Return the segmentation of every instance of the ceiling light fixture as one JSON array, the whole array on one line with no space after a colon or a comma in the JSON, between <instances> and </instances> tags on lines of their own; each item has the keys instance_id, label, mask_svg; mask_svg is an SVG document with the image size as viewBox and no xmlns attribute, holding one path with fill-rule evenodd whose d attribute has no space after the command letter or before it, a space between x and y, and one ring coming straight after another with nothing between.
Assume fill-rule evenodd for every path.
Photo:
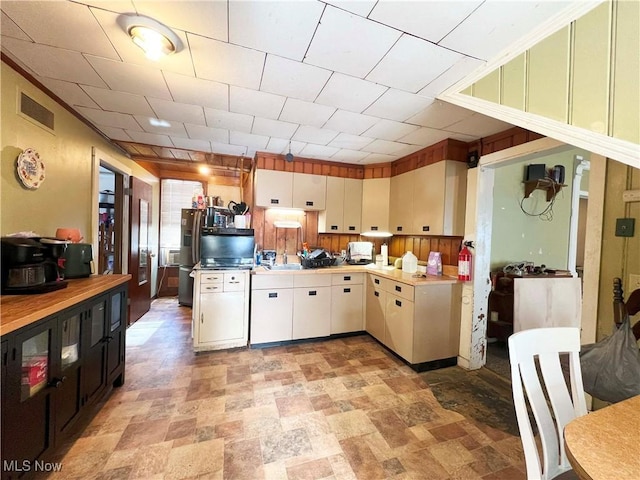
<instances>
[{"instance_id":1,"label":"ceiling light fixture","mask_svg":"<svg viewBox=\"0 0 640 480\"><path fill-rule=\"evenodd\" d=\"M285 160L290 163L291 162L293 162L294 158L293 154L291 152L291 140L289 143L289 151L285 156Z\"/></svg>"},{"instance_id":2,"label":"ceiling light fixture","mask_svg":"<svg viewBox=\"0 0 640 480\"><path fill-rule=\"evenodd\" d=\"M179 52L183 47L181 40L172 30L159 22L149 17L138 15L119 15L118 22L121 26L131 37L133 42L144 51L146 57L157 62L164 56Z\"/></svg>"}]
</instances>

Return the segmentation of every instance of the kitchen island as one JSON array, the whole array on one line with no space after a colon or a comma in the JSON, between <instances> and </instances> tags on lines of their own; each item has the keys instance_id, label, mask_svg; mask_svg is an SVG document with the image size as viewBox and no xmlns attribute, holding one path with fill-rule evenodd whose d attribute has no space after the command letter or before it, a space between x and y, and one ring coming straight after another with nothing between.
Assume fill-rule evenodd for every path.
<instances>
[{"instance_id":1,"label":"kitchen island","mask_svg":"<svg viewBox=\"0 0 640 480\"><path fill-rule=\"evenodd\" d=\"M391 267L342 265L315 269L297 269L293 266L275 268L259 267L254 270L252 281L250 346L270 346L298 340L326 338L332 336L368 333L418 371L456 365L459 346L461 292L461 284L456 277L410 274Z\"/></svg>"},{"instance_id":2,"label":"kitchen island","mask_svg":"<svg viewBox=\"0 0 640 480\"><path fill-rule=\"evenodd\" d=\"M22 466L50 459L70 434L75 425L81 425L95 413L94 405L115 386L122 386L125 375L125 341L127 321L127 304L129 275L107 275L69 280L66 288L46 293L30 295L4 295L0 297L1 318L0 316L2 359L2 455L4 466L3 478L22 478Z\"/></svg>"}]
</instances>

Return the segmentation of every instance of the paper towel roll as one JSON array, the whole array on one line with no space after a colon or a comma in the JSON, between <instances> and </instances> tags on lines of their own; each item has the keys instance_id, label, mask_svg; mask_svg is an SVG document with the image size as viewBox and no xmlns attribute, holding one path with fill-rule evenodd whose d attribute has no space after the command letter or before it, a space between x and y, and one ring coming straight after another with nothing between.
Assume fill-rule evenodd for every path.
<instances>
[{"instance_id":1,"label":"paper towel roll","mask_svg":"<svg viewBox=\"0 0 640 480\"><path fill-rule=\"evenodd\" d=\"M385 244L384 243L381 247L381 251L383 267L388 265L388 246Z\"/></svg>"}]
</instances>

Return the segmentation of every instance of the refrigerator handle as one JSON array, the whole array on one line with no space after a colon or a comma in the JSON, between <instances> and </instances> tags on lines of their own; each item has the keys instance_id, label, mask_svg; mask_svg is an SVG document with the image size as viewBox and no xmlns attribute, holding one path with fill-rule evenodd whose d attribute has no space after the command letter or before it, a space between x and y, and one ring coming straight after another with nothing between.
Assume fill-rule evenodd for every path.
<instances>
[{"instance_id":1,"label":"refrigerator handle","mask_svg":"<svg viewBox=\"0 0 640 480\"><path fill-rule=\"evenodd\" d=\"M202 210L197 210L194 214L192 233L192 258L194 265L200 261L200 242L202 222Z\"/></svg>"}]
</instances>

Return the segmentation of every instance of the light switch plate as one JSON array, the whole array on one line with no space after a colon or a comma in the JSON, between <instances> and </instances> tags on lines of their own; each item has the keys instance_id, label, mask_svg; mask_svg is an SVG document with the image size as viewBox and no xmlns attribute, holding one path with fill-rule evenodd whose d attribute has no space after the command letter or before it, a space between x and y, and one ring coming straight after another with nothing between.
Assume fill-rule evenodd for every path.
<instances>
[{"instance_id":1,"label":"light switch plate","mask_svg":"<svg viewBox=\"0 0 640 480\"><path fill-rule=\"evenodd\" d=\"M616 221L616 226L615 235L621 237L634 237L634 232L635 218L618 218Z\"/></svg>"}]
</instances>

